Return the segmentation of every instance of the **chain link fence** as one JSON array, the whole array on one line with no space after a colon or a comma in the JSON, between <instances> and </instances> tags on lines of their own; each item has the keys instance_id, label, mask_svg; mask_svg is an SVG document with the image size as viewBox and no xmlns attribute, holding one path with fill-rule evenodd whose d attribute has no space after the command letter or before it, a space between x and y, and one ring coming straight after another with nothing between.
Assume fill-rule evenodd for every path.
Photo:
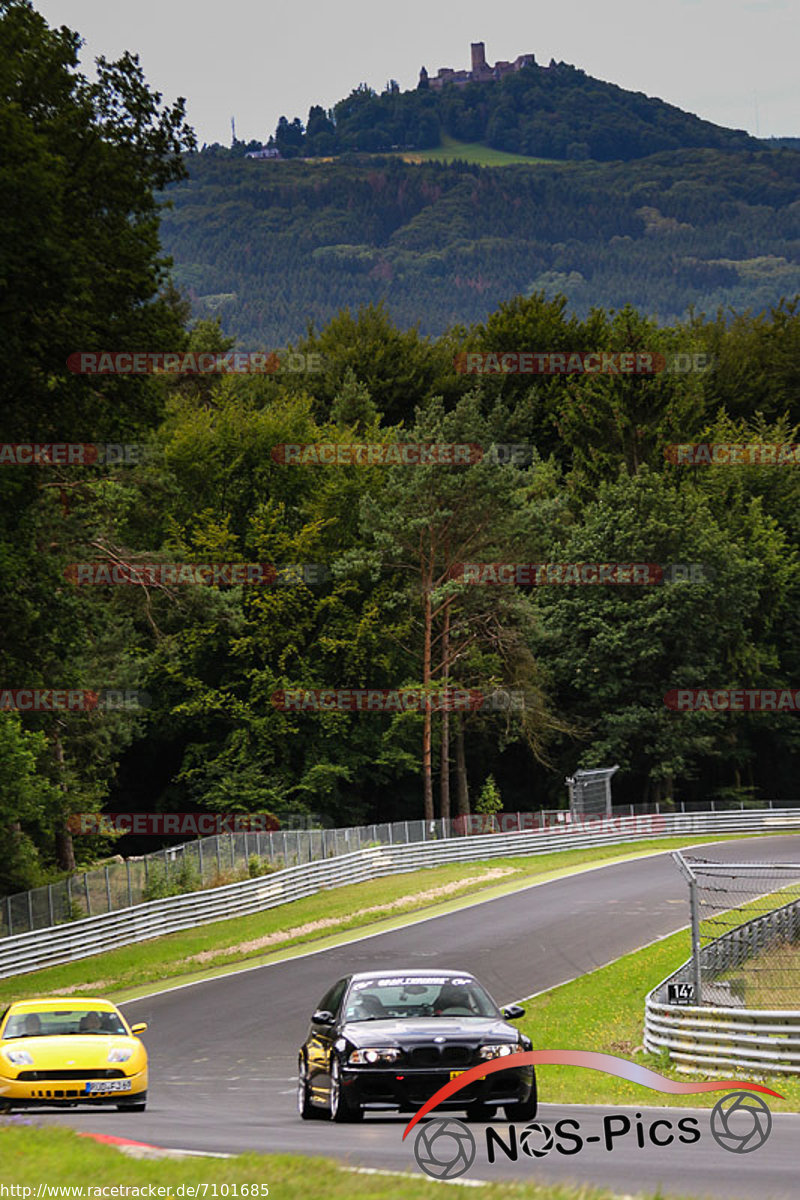
<instances>
[{"instance_id":1,"label":"chain link fence","mask_svg":"<svg viewBox=\"0 0 800 1200\"><path fill-rule=\"evenodd\" d=\"M670 981L670 1001L680 1003L768 1010L800 1010L800 863L720 863L676 852L672 855L688 882L693 956L681 973Z\"/></svg>"},{"instance_id":2,"label":"chain link fence","mask_svg":"<svg viewBox=\"0 0 800 1200\"><path fill-rule=\"evenodd\" d=\"M335 829L285 829L273 832L248 832L216 835L173 846L142 857L123 859L119 857L103 866L42 887L0 898L0 939L122 909L150 900L222 885L252 876L343 855L374 846L409 844L444 838L514 832L589 831L595 817L582 817L564 810L546 810L538 812L502 813L493 816L473 815L430 821L414 820ZM720 801L684 803L674 806L651 804L615 806L612 818L673 812L717 812L772 808L774 803L747 804ZM774 806L784 809L797 806L800 813L800 802L778 801Z\"/></svg>"},{"instance_id":3,"label":"chain link fence","mask_svg":"<svg viewBox=\"0 0 800 1200\"><path fill-rule=\"evenodd\" d=\"M373 846L407 844L456 835L451 822L419 820L336 829L294 829L271 832L257 831L217 835L166 848L139 858L117 859L98 868L57 882L0 899L0 938L7 937L125 908L150 900L219 886L290 867L347 854Z\"/></svg>"}]
</instances>

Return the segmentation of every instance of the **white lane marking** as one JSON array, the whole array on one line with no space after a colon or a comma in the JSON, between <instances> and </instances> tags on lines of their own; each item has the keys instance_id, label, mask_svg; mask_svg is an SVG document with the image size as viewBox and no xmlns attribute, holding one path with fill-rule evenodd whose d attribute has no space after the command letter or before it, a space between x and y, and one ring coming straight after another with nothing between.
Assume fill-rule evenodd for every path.
<instances>
[{"instance_id":1,"label":"white lane marking","mask_svg":"<svg viewBox=\"0 0 800 1200\"><path fill-rule=\"evenodd\" d=\"M464 1179L442 1180L415 1173L363 1167L345 1167L341 1169L354 1173L391 1177L413 1180L417 1182L434 1182L471 1187L480 1187L489 1186L489 1181L476 1179Z\"/></svg>"}]
</instances>

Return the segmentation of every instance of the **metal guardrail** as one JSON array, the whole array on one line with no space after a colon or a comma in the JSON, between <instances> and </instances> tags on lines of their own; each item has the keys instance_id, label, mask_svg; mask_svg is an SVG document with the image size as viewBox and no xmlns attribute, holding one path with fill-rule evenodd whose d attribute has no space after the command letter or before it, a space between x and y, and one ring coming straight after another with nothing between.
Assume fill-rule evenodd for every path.
<instances>
[{"instance_id":1,"label":"metal guardrail","mask_svg":"<svg viewBox=\"0 0 800 1200\"><path fill-rule=\"evenodd\" d=\"M745 1069L766 1074L800 1074L800 1012L780 1010L757 1010L719 1006L694 1006L690 1008L666 1004L655 999L658 986L646 999L644 1048L654 1054L666 1049L679 1071L700 1071L711 1076L730 1076L731 1072Z\"/></svg>"},{"instance_id":2,"label":"metal guardrail","mask_svg":"<svg viewBox=\"0 0 800 1200\"><path fill-rule=\"evenodd\" d=\"M47 929L0 940L0 979L89 956L118 947L205 924L268 909L331 888L452 862L472 862L607 845L649 838L700 833L722 833L800 830L800 817L795 810L777 810L601 818L581 825L561 826L538 832L498 833L404 845L372 847L324 861L306 864L230 885L154 901Z\"/></svg>"}]
</instances>

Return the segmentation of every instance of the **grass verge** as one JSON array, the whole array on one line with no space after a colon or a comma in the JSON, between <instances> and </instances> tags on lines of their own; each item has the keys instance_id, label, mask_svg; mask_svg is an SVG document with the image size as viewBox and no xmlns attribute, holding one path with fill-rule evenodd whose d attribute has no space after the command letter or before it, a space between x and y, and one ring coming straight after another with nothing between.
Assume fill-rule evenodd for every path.
<instances>
[{"instance_id":1,"label":"grass verge","mask_svg":"<svg viewBox=\"0 0 800 1200\"><path fill-rule=\"evenodd\" d=\"M244 917L238 917L132 945L87 958L0 981L0 1005L11 1000L53 994L112 995L117 1001L145 994L156 985L168 986L211 977L245 966L256 966L303 950L310 945L320 948L345 940L355 931L374 933L408 924L414 913L420 919L444 914L471 902L511 893L532 883L543 882L595 866L699 844L696 837L653 839L581 850L564 850L532 856L451 864L322 891L310 897ZM736 840L736 835L706 838L704 842ZM505 872L498 883L497 869Z\"/></svg>"},{"instance_id":2,"label":"grass verge","mask_svg":"<svg viewBox=\"0 0 800 1200\"><path fill-rule=\"evenodd\" d=\"M149 1186L164 1188L164 1199L190 1195L190 1186L210 1198L214 1195L241 1196L245 1184L249 1195L264 1196L263 1184L272 1200L306 1200L310 1197L323 1197L327 1200L442 1200L441 1184L419 1175L409 1151L411 1175L359 1173L325 1158L310 1156L247 1154L226 1159L125 1159L118 1151L59 1128L24 1127L0 1120L0 1184L31 1188L30 1196L34 1196L39 1185L84 1187L87 1200L98 1194L91 1189L118 1186L148 1190ZM501 1183L490 1183L479 1189L484 1200L613 1200L609 1191L586 1187Z\"/></svg>"},{"instance_id":3,"label":"grass verge","mask_svg":"<svg viewBox=\"0 0 800 1200\"><path fill-rule=\"evenodd\" d=\"M714 1079L711 1075L680 1073L670 1066L668 1058L649 1054L642 1049L645 994L687 959L690 952L688 934L684 930L526 1002L526 1016L517 1023L532 1039L535 1048L559 1048L598 1051L630 1059L677 1081ZM647 1105L712 1108L722 1093L672 1096L586 1068L544 1066L537 1068L540 1101L545 1104ZM800 1079L777 1075L769 1076L732 1068L730 1077L762 1082L784 1096L784 1101L765 1097L772 1112L797 1112L800 1108Z\"/></svg>"}]
</instances>

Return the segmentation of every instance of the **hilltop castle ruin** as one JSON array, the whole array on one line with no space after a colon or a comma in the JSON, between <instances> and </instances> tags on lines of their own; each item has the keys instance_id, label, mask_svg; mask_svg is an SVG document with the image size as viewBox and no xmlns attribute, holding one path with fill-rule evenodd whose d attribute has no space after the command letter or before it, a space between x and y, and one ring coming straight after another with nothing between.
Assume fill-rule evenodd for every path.
<instances>
[{"instance_id":1,"label":"hilltop castle ruin","mask_svg":"<svg viewBox=\"0 0 800 1200\"><path fill-rule=\"evenodd\" d=\"M445 84L452 83L462 87L470 82L481 82L500 79L507 75L518 71L528 65L535 65L535 56L531 54L521 54L512 62L499 60L491 67L487 62L485 56L485 42L471 43L471 70L457 70L447 67L440 67L435 77L429 77L425 67L420 68L420 84L433 89L441 89Z\"/></svg>"}]
</instances>

